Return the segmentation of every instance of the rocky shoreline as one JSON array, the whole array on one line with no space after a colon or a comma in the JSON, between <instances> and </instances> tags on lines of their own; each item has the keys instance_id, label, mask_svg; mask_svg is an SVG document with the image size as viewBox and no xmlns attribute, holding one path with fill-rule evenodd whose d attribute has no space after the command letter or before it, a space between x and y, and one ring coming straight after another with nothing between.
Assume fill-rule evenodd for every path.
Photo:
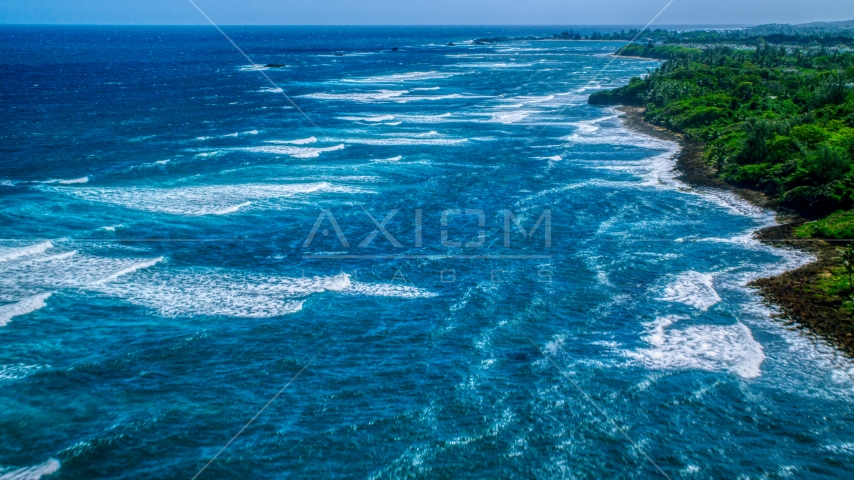
<instances>
[{"instance_id":1,"label":"rocky shoreline","mask_svg":"<svg viewBox=\"0 0 854 480\"><path fill-rule=\"evenodd\" d=\"M854 355L854 324L850 316L842 309L843 303L842 299L821 294L817 287L820 280L829 276L831 270L840 266L835 247L827 242L819 240L804 240L794 238L794 230L807 221L794 212L779 208L763 192L734 186L721 180L703 158L703 145L686 140L682 135L645 122L643 118L645 108L622 106L616 109L623 113L621 117L628 128L640 133L678 143L681 147L676 159L675 170L681 174L676 178L691 186L720 188L734 193L752 204L775 211L780 225L761 229L754 233L754 237L764 243L781 248L793 248L815 255L816 261L774 277L764 278L751 282L750 286L758 289L767 304L777 306L780 312L773 317L788 325L803 329L824 339L850 355Z\"/></svg>"}]
</instances>

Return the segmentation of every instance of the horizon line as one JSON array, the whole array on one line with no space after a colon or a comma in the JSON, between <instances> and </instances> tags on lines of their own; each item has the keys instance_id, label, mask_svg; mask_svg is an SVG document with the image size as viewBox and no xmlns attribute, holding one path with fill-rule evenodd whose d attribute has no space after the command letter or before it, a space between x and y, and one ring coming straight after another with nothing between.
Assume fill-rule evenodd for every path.
<instances>
[{"instance_id":1,"label":"horizon line","mask_svg":"<svg viewBox=\"0 0 854 480\"><path fill-rule=\"evenodd\" d=\"M325 24L321 23L313 24L261 24L240 23L236 24L224 24L220 26L265 27L643 27L643 24L618 23L608 24L583 23L573 24L479 24L474 23L470 24L411 24L407 23L393 24L351 24L333 23ZM151 27L205 27L210 25L206 23L162 23L156 24L138 23L5 23L0 20L0 26L117 26L140 27L146 26ZM799 25L785 23L749 24L734 24L712 23L707 24L691 23L676 23L672 24L661 24L655 28L674 27L743 27L767 25Z\"/></svg>"}]
</instances>

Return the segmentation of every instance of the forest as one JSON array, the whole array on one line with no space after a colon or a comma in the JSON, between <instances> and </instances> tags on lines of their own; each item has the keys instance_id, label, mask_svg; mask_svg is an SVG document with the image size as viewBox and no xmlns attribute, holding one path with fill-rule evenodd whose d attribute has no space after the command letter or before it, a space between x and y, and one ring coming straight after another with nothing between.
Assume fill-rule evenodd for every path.
<instances>
[{"instance_id":1,"label":"forest","mask_svg":"<svg viewBox=\"0 0 854 480\"><path fill-rule=\"evenodd\" d=\"M841 49L788 47L764 45L750 50L717 45L702 49L649 43L628 45L618 54L667 59L660 67L618 89L593 93L590 104L607 105L621 104L646 107L645 120L684 135L687 140L703 143L706 162L729 183L761 190L780 205L794 209L805 217L815 219L854 207L854 54ZM827 235L849 235L853 233L827 229Z\"/></svg>"}]
</instances>

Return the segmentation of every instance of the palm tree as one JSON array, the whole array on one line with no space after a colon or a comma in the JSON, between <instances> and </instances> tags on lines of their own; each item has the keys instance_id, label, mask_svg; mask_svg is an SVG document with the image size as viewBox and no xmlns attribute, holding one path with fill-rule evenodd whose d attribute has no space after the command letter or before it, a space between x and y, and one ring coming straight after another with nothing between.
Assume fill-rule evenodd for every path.
<instances>
[{"instance_id":1,"label":"palm tree","mask_svg":"<svg viewBox=\"0 0 854 480\"><path fill-rule=\"evenodd\" d=\"M852 287L852 278L854 275L854 245L848 247L845 249L839 249L848 278L848 285L849 291Z\"/></svg>"}]
</instances>

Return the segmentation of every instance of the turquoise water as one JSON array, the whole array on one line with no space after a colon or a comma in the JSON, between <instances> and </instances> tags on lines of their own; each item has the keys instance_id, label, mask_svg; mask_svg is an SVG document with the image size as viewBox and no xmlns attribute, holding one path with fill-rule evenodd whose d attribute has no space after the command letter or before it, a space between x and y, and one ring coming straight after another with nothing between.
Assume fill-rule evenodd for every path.
<instances>
[{"instance_id":1,"label":"turquoise water","mask_svg":"<svg viewBox=\"0 0 854 480\"><path fill-rule=\"evenodd\" d=\"M284 387L288 386L198 478L599 478L716 478L841 477L853 467L854 428L852 363L822 342L773 320L748 282L810 261L806 255L759 245L750 232L773 223L773 215L721 192L692 189L673 178L676 145L629 132L614 111L585 104L590 91L623 84L658 63L609 57L619 44L603 42L524 42L478 46L470 41L482 37L548 35L552 30L531 28L228 28L234 39L257 62L287 65L264 70L306 114L308 121L212 28L46 28L2 27L0 160L0 478L191 478Z\"/></svg>"}]
</instances>

